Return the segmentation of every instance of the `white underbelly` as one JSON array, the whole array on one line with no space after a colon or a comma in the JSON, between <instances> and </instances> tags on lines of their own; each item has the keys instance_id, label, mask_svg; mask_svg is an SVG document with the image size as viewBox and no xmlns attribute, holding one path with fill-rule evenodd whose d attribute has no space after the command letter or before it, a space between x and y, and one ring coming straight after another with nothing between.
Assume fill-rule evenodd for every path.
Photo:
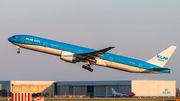
<instances>
[{"instance_id":1,"label":"white underbelly","mask_svg":"<svg viewBox=\"0 0 180 101\"><path fill-rule=\"evenodd\" d=\"M25 44L13 43L21 47L29 49L38 51L51 54L60 56L62 50L55 49L42 46L33 45L29 45Z\"/></svg>"},{"instance_id":2,"label":"white underbelly","mask_svg":"<svg viewBox=\"0 0 180 101\"><path fill-rule=\"evenodd\" d=\"M151 72L148 70L136 67L126 65L118 63L105 60L102 60L106 65L108 67L121 70L125 71L138 73L143 72Z\"/></svg>"}]
</instances>

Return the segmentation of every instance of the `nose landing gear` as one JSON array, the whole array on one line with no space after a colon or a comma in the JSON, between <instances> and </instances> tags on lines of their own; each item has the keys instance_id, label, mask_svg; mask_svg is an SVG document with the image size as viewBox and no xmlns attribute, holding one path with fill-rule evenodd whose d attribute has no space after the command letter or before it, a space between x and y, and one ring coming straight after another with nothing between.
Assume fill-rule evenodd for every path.
<instances>
[{"instance_id":1,"label":"nose landing gear","mask_svg":"<svg viewBox=\"0 0 180 101\"><path fill-rule=\"evenodd\" d=\"M18 49L17 53L20 54L20 47L18 46L15 47Z\"/></svg>"}]
</instances>

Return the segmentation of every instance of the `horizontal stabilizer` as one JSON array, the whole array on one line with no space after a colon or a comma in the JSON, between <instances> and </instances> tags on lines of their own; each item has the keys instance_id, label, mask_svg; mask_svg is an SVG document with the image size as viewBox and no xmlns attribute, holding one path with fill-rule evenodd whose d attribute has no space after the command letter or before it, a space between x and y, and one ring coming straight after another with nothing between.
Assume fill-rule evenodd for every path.
<instances>
[{"instance_id":1,"label":"horizontal stabilizer","mask_svg":"<svg viewBox=\"0 0 180 101\"><path fill-rule=\"evenodd\" d=\"M169 68L152 68L150 69L158 71L163 70L172 70Z\"/></svg>"}]
</instances>

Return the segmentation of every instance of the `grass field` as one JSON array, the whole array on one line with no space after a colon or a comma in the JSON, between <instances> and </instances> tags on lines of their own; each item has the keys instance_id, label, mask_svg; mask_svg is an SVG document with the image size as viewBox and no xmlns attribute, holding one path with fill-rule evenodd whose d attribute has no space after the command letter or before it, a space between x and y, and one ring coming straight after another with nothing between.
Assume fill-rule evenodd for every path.
<instances>
[{"instance_id":1,"label":"grass field","mask_svg":"<svg viewBox=\"0 0 180 101\"><path fill-rule=\"evenodd\" d=\"M45 101L176 101L176 99L174 98L154 98L156 99L150 98L45 98ZM0 98L0 101L8 101L8 99L6 98ZM10 98L9 101L12 101ZM31 100L34 101L34 99Z\"/></svg>"},{"instance_id":2,"label":"grass field","mask_svg":"<svg viewBox=\"0 0 180 101\"><path fill-rule=\"evenodd\" d=\"M177 99L147 99L141 98L143 99L137 98L84 98L82 99L45 99L45 101L174 101Z\"/></svg>"}]
</instances>

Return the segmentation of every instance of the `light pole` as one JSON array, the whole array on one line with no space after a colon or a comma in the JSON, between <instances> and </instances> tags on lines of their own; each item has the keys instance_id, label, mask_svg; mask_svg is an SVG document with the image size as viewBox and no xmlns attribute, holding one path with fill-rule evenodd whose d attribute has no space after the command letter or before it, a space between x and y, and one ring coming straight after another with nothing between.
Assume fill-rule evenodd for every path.
<instances>
[{"instance_id":1,"label":"light pole","mask_svg":"<svg viewBox=\"0 0 180 101\"><path fill-rule=\"evenodd\" d=\"M106 87L106 99L107 97L107 85Z\"/></svg>"},{"instance_id":2,"label":"light pole","mask_svg":"<svg viewBox=\"0 0 180 101\"><path fill-rule=\"evenodd\" d=\"M9 86L7 86L7 95L8 101L9 101Z\"/></svg>"},{"instance_id":3,"label":"light pole","mask_svg":"<svg viewBox=\"0 0 180 101\"><path fill-rule=\"evenodd\" d=\"M73 88L73 95L75 99L75 85Z\"/></svg>"}]
</instances>

